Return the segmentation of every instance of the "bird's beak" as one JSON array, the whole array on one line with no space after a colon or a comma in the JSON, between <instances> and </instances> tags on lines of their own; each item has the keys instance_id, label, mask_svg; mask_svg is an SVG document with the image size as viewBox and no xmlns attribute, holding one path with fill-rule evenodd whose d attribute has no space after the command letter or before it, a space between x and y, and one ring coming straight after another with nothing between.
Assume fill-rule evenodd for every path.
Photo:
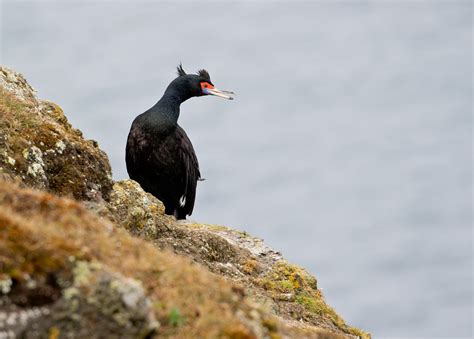
<instances>
[{"instance_id":1,"label":"bird's beak","mask_svg":"<svg viewBox=\"0 0 474 339\"><path fill-rule=\"evenodd\" d=\"M219 90L215 88L204 88L203 91L203 93L210 95L212 95L224 98L229 100L233 100L235 95L235 93L230 91L220 90Z\"/></svg>"}]
</instances>

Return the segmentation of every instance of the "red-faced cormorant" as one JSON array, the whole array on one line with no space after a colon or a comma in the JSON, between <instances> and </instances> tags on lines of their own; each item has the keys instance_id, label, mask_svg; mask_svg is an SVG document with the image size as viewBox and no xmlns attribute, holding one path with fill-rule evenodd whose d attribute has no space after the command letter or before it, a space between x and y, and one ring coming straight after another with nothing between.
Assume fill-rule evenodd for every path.
<instances>
[{"instance_id":1,"label":"red-faced cormorant","mask_svg":"<svg viewBox=\"0 0 474 339\"><path fill-rule=\"evenodd\" d=\"M198 161L191 142L185 132L177 123L180 111L180 104L191 97L207 95L213 95L228 99L233 99L233 92L224 91L216 89L211 81L209 74L206 70L201 70L196 74L186 74L181 64L177 68L179 76L170 83L161 99L150 109L136 117L132 124L128 137L126 148L126 166L130 178L138 182L144 190L152 194L164 203L166 214L173 215L178 219L185 219L187 215L191 215L194 206L197 182L200 178Z\"/></svg>"}]
</instances>

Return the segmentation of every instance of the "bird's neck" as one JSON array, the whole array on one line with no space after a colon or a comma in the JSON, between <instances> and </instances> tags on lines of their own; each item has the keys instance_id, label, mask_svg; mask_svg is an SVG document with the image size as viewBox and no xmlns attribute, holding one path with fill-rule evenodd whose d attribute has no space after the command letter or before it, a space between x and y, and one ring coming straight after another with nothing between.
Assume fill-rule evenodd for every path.
<instances>
[{"instance_id":1,"label":"bird's neck","mask_svg":"<svg viewBox=\"0 0 474 339\"><path fill-rule=\"evenodd\" d=\"M163 96L155 105L153 108L153 110L162 116L166 120L172 123L176 124L178 120L180 111L180 104L191 97L185 94L172 88L168 87Z\"/></svg>"}]
</instances>

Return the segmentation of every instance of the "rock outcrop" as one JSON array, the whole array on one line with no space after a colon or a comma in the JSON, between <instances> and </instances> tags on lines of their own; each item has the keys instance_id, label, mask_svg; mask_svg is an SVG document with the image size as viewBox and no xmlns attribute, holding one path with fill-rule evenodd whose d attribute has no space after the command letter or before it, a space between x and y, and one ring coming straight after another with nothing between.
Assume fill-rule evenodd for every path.
<instances>
[{"instance_id":1,"label":"rock outcrop","mask_svg":"<svg viewBox=\"0 0 474 339\"><path fill-rule=\"evenodd\" d=\"M113 183L108 158L94 141L84 139L81 132L73 128L57 105L37 99L34 91L21 75L4 67L0 68L0 337L43 337L140 338L159 337L194 338L202 337L259 338L369 338L368 334L350 326L325 302L315 278L303 269L289 263L277 252L269 248L259 239L223 226L178 221L164 214L164 205L130 179Z\"/></svg>"},{"instance_id":2,"label":"rock outcrop","mask_svg":"<svg viewBox=\"0 0 474 339\"><path fill-rule=\"evenodd\" d=\"M37 99L32 88L21 75L6 68L0 68L0 107L1 111L0 128L0 161L3 175L28 186L54 193L59 195L72 197L80 200L91 199L107 198L113 184L110 165L106 154L98 148L98 144L94 141L83 139L81 131L72 128L60 107L53 103Z\"/></svg>"}]
</instances>

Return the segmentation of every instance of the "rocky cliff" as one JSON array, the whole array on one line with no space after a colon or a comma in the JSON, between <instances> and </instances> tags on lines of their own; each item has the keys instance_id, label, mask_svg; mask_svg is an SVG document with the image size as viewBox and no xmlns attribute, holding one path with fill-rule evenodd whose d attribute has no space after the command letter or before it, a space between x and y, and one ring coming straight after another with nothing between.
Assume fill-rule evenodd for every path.
<instances>
[{"instance_id":1,"label":"rocky cliff","mask_svg":"<svg viewBox=\"0 0 474 339\"><path fill-rule=\"evenodd\" d=\"M162 203L131 180L113 182L107 156L94 141L84 139L82 133L70 125L60 107L53 103L38 99L33 89L21 75L5 67L0 67L0 338L69 338L149 338L153 337L202 338L369 338L368 334L350 326L325 302L315 278L299 267L289 263L259 239L223 226L178 221L165 215Z\"/></svg>"}]
</instances>

